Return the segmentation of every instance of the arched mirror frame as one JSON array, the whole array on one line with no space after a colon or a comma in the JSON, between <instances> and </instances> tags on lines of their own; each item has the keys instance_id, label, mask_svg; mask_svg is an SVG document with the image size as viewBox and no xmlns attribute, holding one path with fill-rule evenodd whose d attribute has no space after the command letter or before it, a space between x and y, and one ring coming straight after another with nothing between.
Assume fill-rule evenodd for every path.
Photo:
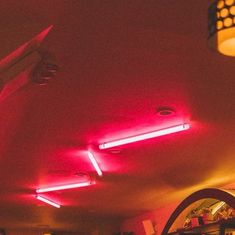
<instances>
[{"instance_id":1,"label":"arched mirror frame","mask_svg":"<svg viewBox=\"0 0 235 235\"><path fill-rule=\"evenodd\" d=\"M230 207L235 208L235 199L234 194L235 196L235 190L225 190L213 188L206 188L208 189L203 189L195 192L182 201L177 207L171 215L166 224L162 232L162 235L166 235L168 234L171 227L179 215L189 206L193 203L199 200L209 198L217 199L218 200L223 201L230 206Z\"/></svg>"}]
</instances>

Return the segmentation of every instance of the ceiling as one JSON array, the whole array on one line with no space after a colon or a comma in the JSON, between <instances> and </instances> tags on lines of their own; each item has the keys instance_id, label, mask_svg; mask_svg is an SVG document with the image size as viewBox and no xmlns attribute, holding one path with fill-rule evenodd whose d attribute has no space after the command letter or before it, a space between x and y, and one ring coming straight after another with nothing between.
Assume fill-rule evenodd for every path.
<instances>
[{"instance_id":1,"label":"ceiling","mask_svg":"<svg viewBox=\"0 0 235 235\"><path fill-rule=\"evenodd\" d=\"M57 75L45 87L29 82L0 102L0 209L0 226L8 228L49 226L53 229L87 231L93 226L104 223L120 222L124 218L164 206L173 201L179 200L198 189L209 187L219 187L235 182L234 164L235 150L235 91L235 59L217 54L207 44L207 9L211 1L179 0L175 1L154 0L90 1L34 0L16 1L10 0L0 2L0 55L2 59L52 24L54 26L40 46L55 56L59 69ZM173 126L182 123L190 123L190 129L185 131L127 145L110 150L99 150L98 144L108 141ZM61 209L53 208L35 199L35 190L40 187L83 181L91 178L96 184L82 188L46 193L47 197L61 203ZM103 178L97 175L87 156L87 150L91 150L103 172ZM159 107L171 107L175 111L169 116L160 116L157 111Z\"/></svg>"}]
</instances>

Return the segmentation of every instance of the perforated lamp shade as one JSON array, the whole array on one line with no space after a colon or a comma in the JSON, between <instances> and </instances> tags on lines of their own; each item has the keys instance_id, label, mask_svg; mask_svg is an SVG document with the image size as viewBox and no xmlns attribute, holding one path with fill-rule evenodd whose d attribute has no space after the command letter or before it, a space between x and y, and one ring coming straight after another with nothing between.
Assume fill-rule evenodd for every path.
<instances>
[{"instance_id":1,"label":"perforated lamp shade","mask_svg":"<svg viewBox=\"0 0 235 235\"><path fill-rule=\"evenodd\" d=\"M216 0L210 5L208 13L209 17L209 22L208 26L209 32L209 40L211 44L212 45L221 53L228 56L235 56L235 0Z\"/></svg>"}]
</instances>

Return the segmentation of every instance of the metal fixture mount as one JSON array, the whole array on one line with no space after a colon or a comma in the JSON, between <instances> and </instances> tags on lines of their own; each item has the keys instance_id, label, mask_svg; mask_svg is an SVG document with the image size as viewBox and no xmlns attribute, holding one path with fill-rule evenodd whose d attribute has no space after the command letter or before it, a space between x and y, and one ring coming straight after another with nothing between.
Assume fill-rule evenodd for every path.
<instances>
[{"instance_id":1,"label":"metal fixture mount","mask_svg":"<svg viewBox=\"0 0 235 235\"><path fill-rule=\"evenodd\" d=\"M42 58L40 62L36 65L32 72L31 78L33 82L40 85L44 85L48 84L49 80L50 80L55 77L59 69L58 65L56 63L54 56L52 56L52 54L48 52L38 52L40 53Z\"/></svg>"}]
</instances>

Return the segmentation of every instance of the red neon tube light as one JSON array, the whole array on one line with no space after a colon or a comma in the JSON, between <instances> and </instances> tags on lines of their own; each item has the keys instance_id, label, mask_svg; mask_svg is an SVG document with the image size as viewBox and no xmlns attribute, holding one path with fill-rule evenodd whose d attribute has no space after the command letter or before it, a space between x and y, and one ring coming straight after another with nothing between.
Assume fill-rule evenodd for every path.
<instances>
[{"instance_id":1,"label":"red neon tube light","mask_svg":"<svg viewBox=\"0 0 235 235\"><path fill-rule=\"evenodd\" d=\"M90 182L91 181L87 182L83 182L71 184L56 186L41 188L37 189L36 192L39 193L43 193L45 192L56 191L70 189L83 187L92 185L93 183L94 185L94 182Z\"/></svg>"},{"instance_id":2,"label":"red neon tube light","mask_svg":"<svg viewBox=\"0 0 235 235\"><path fill-rule=\"evenodd\" d=\"M186 130L190 128L190 126L188 123L184 123L184 124L179 125L166 128L143 134L138 135L125 138L108 142L104 143L99 145L99 149L106 149L131 143L139 141L153 138L169 134Z\"/></svg>"},{"instance_id":3,"label":"red neon tube light","mask_svg":"<svg viewBox=\"0 0 235 235\"><path fill-rule=\"evenodd\" d=\"M92 164L96 171L99 176L102 176L103 174L94 156L89 150L88 152L88 156Z\"/></svg>"},{"instance_id":4,"label":"red neon tube light","mask_svg":"<svg viewBox=\"0 0 235 235\"><path fill-rule=\"evenodd\" d=\"M36 199L37 199L48 204L57 208L60 208L61 206L59 204L52 201L48 199L46 199L46 198L39 195L36 195Z\"/></svg>"}]
</instances>

